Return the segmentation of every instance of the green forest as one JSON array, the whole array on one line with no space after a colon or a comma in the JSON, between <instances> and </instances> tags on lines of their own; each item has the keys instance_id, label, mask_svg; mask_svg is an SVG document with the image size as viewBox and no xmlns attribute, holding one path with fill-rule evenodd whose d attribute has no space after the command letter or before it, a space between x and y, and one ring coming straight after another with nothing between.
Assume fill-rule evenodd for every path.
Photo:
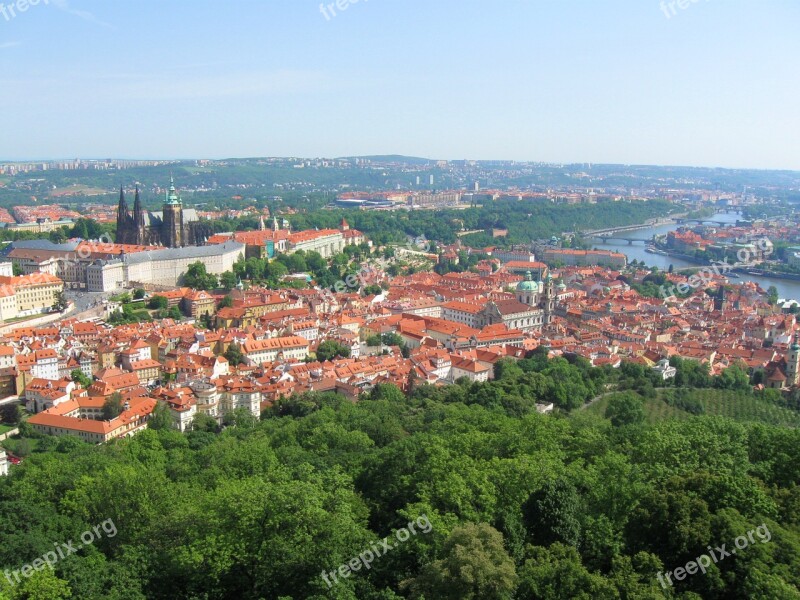
<instances>
[{"instance_id":1,"label":"green forest","mask_svg":"<svg viewBox=\"0 0 800 600\"><path fill-rule=\"evenodd\" d=\"M642 365L626 364L620 369L592 368L582 359L547 359L541 351L520 362L499 361L495 381L435 387L414 382L408 395L389 385L379 385L355 403L333 393L311 394L279 400L258 419L244 412L227 421L221 432L214 420L197 418L193 432L172 431L159 414L146 432L104 446L90 446L71 438L37 439L37 450L0 483L0 525L2 529L0 599L330 599L389 600L404 598L436 600L589 599L798 599L800 582L800 430L759 421L760 412L748 412L752 419L717 416L714 404L777 403L775 394L753 394L744 373L734 367L714 378L699 364L673 359L679 375L665 384ZM753 531L769 533L699 572L663 586L659 577ZM13 572L72 541L76 550L16 582ZM555 414L537 414L536 403L555 402ZM90 545L79 541L94 529ZM673 413L653 410L657 402Z\"/></svg>"},{"instance_id":2,"label":"green forest","mask_svg":"<svg viewBox=\"0 0 800 600\"><path fill-rule=\"evenodd\" d=\"M546 239L564 232L590 230L641 223L649 219L666 216L675 208L671 203L661 200L626 202L601 201L595 204L569 205L527 201L504 200L488 203L484 206L460 210L372 211L344 211L340 210L316 211L291 216L290 220L295 230L336 227L344 216L351 226L365 233L376 244L405 241L408 236L424 236L428 239L450 244L456 241L458 232L493 228L508 229L508 237L494 238L486 234L464 236L464 242L475 246L527 244L536 239Z\"/></svg>"},{"instance_id":3,"label":"green forest","mask_svg":"<svg viewBox=\"0 0 800 600\"><path fill-rule=\"evenodd\" d=\"M390 243L405 243L408 239L423 236L427 239L448 244L454 244L460 231L508 229L508 236L494 238L488 233L470 234L462 238L463 243L476 247L528 244L533 240L558 236L565 232L590 230L642 223L648 220L665 216L676 210L675 206L663 200L624 202L601 201L595 204L568 205L540 202L503 200L461 210L370 211L337 209L321 210L318 202L303 208L289 218L293 230L337 228L344 217L353 228L363 231L372 242L379 246ZM61 243L72 237L95 239L105 234L113 239L115 235L115 224L99 224L89 219L78 219L72 226L59 229L47 235L32 232L0 231L0 240L31 239L47 236L53 243ZM254 230L259 228L259 219L255 215L240 218L212 220L208 225L213 232ZM275 215L287 206L282 202L264 202Z\"/></svg>"}]
</instances>

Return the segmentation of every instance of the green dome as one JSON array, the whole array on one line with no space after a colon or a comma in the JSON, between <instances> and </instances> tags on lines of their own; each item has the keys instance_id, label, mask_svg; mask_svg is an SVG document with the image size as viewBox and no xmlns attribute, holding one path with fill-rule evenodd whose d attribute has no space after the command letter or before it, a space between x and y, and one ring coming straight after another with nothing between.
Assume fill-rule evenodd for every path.
<instances>
[{"instance_id":1,"label":"green dome","mask_svg":"<svg viewBox=\"0 0 800 600\"><path fill-rule=\"evenodd\" d=\"M171 175L169 191L167 193L166 200L166 204L171 205L181 205L181 200L177 193L174 183L174 179Z\"/></svg>"},{"instance_id":2,"label":"green dome","mask_svg":"<svg viewBox=\"0 0 800 600\"><path fill-rule=\"evenodd\" d=\"M539 292L540 288L539 284L533 280L531 271L527 271L525 280L524 280L517 285L517 291L524 292Z\"/></svg>"}]
</instances>

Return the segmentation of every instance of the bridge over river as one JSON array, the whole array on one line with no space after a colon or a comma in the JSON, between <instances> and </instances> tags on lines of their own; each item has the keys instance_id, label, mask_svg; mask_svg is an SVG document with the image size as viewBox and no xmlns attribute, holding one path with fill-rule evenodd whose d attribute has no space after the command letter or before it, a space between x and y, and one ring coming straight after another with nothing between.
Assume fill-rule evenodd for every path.
<instances>
[{"instance_id":1,"label":"bridge over river","mask_svg":"<svg viewBox=\"0 0 800 600\"><path fill-rule=\"evenodd\" d=\"M600 240L604 242L616 242L620 243L624 242L629 245L633 245L636 243L640 243L645 245L653 241L652 239L624 237L620 235L609 233L605 234L587 236L589 239Z\"/></svg>"}]
</instances>

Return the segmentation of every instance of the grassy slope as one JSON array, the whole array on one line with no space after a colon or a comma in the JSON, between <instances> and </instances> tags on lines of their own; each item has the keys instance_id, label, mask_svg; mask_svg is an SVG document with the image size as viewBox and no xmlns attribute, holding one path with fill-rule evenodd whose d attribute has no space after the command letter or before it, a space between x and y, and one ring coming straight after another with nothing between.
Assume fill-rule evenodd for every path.
<instances>
[{"instance_id":1,"label":"grassy slope","mask_svg":"<svg viewBox=\"0 0 800 600\"><path fill-rule=\"evenodd\" d=\"M722 416L743 422L761 422L773 425L795 427L800 427L800 412L777 406L753 396L748 396L726 390L700 389L691 391L690 397L699 401L704 408L706 416ZM684 420L695 416L685 411L671 406L659 398L646 400L645 405L646 418L649 423L671 418ZM603 417L611 396L606 396L585 410Z\"/></svg>"}]
</instances>

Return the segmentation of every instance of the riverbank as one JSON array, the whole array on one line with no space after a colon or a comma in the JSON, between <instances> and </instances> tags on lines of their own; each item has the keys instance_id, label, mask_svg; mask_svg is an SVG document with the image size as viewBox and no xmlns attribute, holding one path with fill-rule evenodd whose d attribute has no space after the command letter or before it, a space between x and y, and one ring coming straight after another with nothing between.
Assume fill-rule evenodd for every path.
<instances>
[{"instance_id":1,"label":"riverbank","mask_svg":"<svg viewBox=\"0 0 800 600\"><path fill-rule=\"evenodd\" d=\"M800 274L749 267L734 267L727 270L730 272L774 279L781 279L789 281L800 281ZM659 252L657 254L670 257L677 258L686 262L693 262L699 268L719 264L723 261L712 261L704 262L693 256L672 251L662 248L658 248ZM685 267L678 270L685 270L690 269L693 267Z\"/></svg>"},{"instance_id":2,"label":"riverbank","mask_svg":"<svg viewBox=\"0 0 800 600\"><path fill-rule=\"evenodd\" d=\"M738 267L731 270L735 272L760 277L767 277L773 279L781 279L791 281L800 281L800 274L780 272L749 268L742 268Z\"/></svg>"},{"instance_id":3,"label":"riverbank","mask_svg":"<svg viewBox=\"0 0 800 600\"><path fill-rule=\"evenodd\" d=\"M656 254L648 253L645 246L641 244L630 245L622 239L614 239L608 240L591 240L592 246L596 248L620 253L626 255L629 262L634 260L649 267L656 267L665 272L672 266L675 271L685 269L700 269L708 266L693 256L672 252L667 255L660 252ZM800 278L795 278L793 274L765 271L765 275L756 275L750 273L756 270L762 273L761 269L743 268L735 273L739 278L734 277L730 283L743 283L749 281L756 283L765 291L771 286L777 287L780 298L800 300ZM651 239L655 236L664 237L671 231L675 230L681 225L673 222L672 224L664 224L642 228L634 237ZM727 223L734 223L741 218L741 214L729 213L721 213L716 215L715 219ZM670 215L679 219L678 215Z\"/></svg>"}]
</instances>

